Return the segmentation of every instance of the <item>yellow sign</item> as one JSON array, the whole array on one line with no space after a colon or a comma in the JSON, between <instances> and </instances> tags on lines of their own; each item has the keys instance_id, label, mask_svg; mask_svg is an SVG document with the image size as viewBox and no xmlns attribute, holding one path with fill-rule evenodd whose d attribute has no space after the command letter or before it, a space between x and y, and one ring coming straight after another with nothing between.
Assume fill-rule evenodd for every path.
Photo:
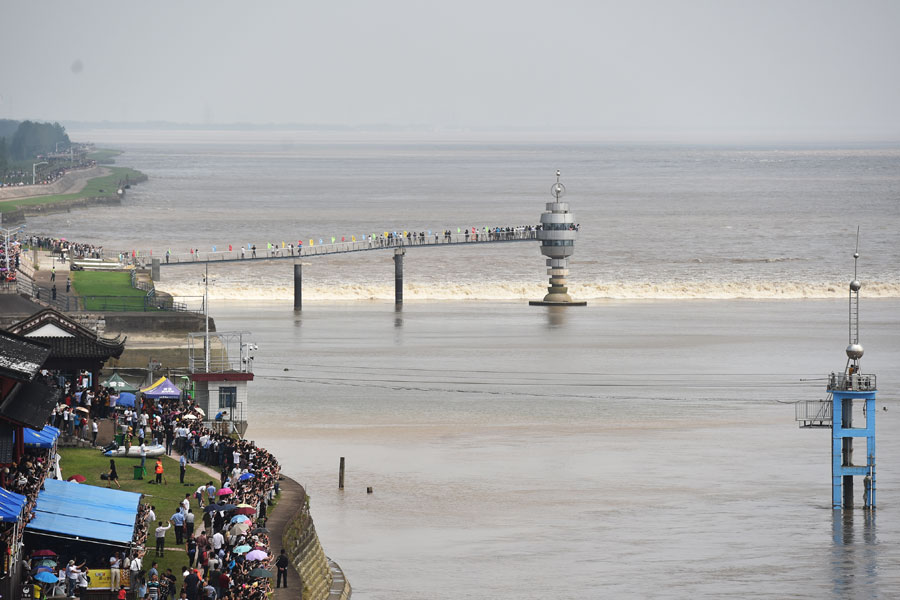
<instances>
[{"instance_id":1,"label":"yellow sign","mask_svg":"<svg viewBox=\"0 0 900 600\"><path fill-rule=\"evenodd\" d=\"M111 569L88 569L87 574L90 579L88 589L95 590L111 589ZM120 577L120 585L124 585L130 587L129 577L131 572L127 569L119 569Z\"/></svg>"}]
</instances>

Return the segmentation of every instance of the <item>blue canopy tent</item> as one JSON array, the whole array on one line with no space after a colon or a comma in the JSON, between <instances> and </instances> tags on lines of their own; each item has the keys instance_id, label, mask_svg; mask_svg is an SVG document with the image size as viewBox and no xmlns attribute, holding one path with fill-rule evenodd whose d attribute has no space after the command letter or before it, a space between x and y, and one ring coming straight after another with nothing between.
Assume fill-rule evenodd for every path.
<instances>
[{"instance_id":1,"label":"blue canopy tent","mask_svg":"<svg viewBox=\"0 0 900 600\"><path fill-rule=\"evenodd\" d=\"M49 426L45 426L42 430L37 431L29 428L24 428L23 439L25 447L35 447L48 449L54 446L59 435L59 429Z\"/></svg>"},{"instance_id":2,"label":"blue canopy tent","mask_svg":"<svg viewBox=\"0 0 900 600\"><path fill-rule=\"evenodd\" d=\"M17 522L27 501L27 498L23 495L0 488L0 522Z\"/></svg>"},{"instance_id":3,"label":"blue canopy tent","mask_svg":"<svg viewBox=\"0 0 900 600\"><path fill-rule=\"evenodd\" d=\"M43 533L80 539L96 540L124 545L128 545L132 540L141 494L56 480L46 479L43 491L39 493L35 509L35 517L25 529L37 535Z\"/></svg>"},{"instance_id":4,"label":"blue canopy tent","mask_svg":"<svg viewBox=\"0 0 900 600\"><path fill-rule=\"evenodd\" d=\"M118 399L116 403L117 406L121 406L131 408L135 407L136 397L134 393L126 392L122 392L118 395Z\"/></svg>"},{"instance_id":5,"label":"blue canopy tent","mask_svg":"<svg viewBox=\"0 0 900 600\"><path fill-rule=\"evenodd\" d=\"M142 394L146 397L153 399L177 399L181 398L182 390L168 379L163 377L150 386L141 389Z\"/></svg>"}]
</instances>

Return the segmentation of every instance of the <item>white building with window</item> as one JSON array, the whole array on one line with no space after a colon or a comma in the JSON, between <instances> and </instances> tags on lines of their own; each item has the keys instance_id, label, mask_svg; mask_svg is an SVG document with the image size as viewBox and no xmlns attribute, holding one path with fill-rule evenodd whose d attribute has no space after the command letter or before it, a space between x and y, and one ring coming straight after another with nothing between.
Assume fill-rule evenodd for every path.
<instances>
[{"instance_id":1,"label":"white building with window","mask_svg":"<svg viewBox=\"0 0 900 600\"><path fill-rule=\"evenodd\" d=\"M212 332L208 334L202 332L189 334L189 366L194 400L205 413L208 424L224 433L235 431L242 436L246 430L249 411L248 383L255 377L252 371L253 353L257 347L248 341L250 334L246 332Z\"/></svg>"}]
</instances>

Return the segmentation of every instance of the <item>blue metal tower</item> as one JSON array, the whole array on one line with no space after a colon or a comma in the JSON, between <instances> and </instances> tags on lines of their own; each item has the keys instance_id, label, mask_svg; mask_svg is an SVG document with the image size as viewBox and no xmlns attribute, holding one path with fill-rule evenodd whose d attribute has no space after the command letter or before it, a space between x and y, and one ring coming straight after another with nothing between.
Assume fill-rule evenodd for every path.
<instances>
[{"instance_id":1,"label":"blue metal tower","mask_svg":"<svg viewBox=\"0 0 900 600\"><path fill-rule=\"evenodd\" d=\"M863 347L859 342L859 292L861 285L857 278L858 238L857 233L857 249L854 255L854 277L849 286L849 344L846 350L847 362L843 373L831 373L827 386L830 401L810 401L796 404L796 415L801 428L820 427L832 427L832 509L853 508L854 476L864 477L863 508L872 509L876 507L875 446L875 403L877 388L875 374L862 374L860 361L864 353ZM864 465L854 463L853 442L855 438L866 438L866 453ZM865 423L854 424L854 416Z\"/></svg>"}]
</instances>

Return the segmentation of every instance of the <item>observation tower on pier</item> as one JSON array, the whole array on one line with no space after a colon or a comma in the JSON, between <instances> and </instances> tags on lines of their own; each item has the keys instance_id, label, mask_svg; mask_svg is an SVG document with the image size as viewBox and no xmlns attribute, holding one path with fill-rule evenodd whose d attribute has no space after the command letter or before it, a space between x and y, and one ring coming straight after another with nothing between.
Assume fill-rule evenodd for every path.
<instances>
[{"instance_id":1,"label":"observation tower on pier","mask_svg":"<svg viewBox=\"0 0 900 600\"><path fill-rule=\"evenodd\" d=\"M554 201L546 204L546 210L541 215L540 219L542 227L537 233L537 237L541 242L541 254L547 257L546 263L549 282L548 292L541 301L530 301L529 305L548 306L586 306L586 301L574 301L568 293L567 283L568 269L568 257L574 253L574 243L578 234L574 216L569 210L568 203L560 201L567 189L560 181L561 174L558 169L556 173L557 181L550 187Z\"/></svg>"},{"instance_id":2,"label":"observation tower on pier","mask_svg":"<svg viewBox=\"0 0 900 600\"><path fill-rule=\"evenodd\" d=\"M859 291L862 285L857 278L858 246L858 235L857 231L857 248L854 254L854 278L849 284L849 343L846 349L847 361L844 371L840 373L831 373L826 389L831 398L824 401L809 401L796 404L796 418L801 428L830 427L832 431L832 505L835 510L853 508L854 476L864 477L863 503L865 509L874 509L876 505L875 438L876 397L877 387L875 374L864 374L861 370L861 359L865 351L859 341ZM854 438L866 438L866 451L864 464L854 464L853 447ZM861 423L854 425L854 417L860 418Z\"/></svg>"}]
</instances>

